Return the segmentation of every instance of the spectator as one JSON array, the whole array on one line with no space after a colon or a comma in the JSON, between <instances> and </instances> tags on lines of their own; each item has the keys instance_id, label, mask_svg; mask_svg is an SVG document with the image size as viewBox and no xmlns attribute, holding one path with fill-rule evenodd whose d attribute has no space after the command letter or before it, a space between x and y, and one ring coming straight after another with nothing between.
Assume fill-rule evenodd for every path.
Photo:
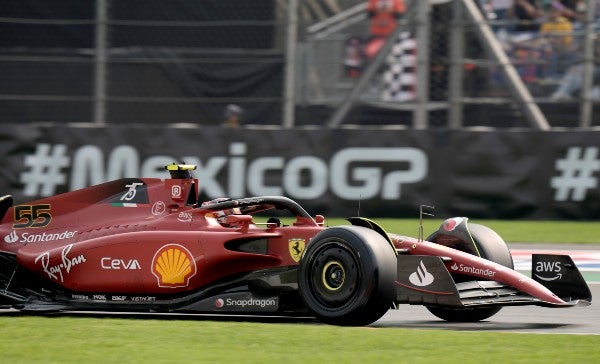
<instances>
[{"instance_id":1,"label":"spectator","mask_svg":"<svg viewBox=\"0 0 600 364\"><path fill-rule=\"evenodd\" d=\"M407 11L403 0L368 0L367 10L371 21L369 30L371 38L366 48L366 53L369 58L371 58L375 56L384 44L385 40L395 29L399 18Z\"/></svg>"},{"instance_id":2,"label":"spectator","mask_svg":"<svg viewBox=\"0 0 600 364\"><path fill-rule=\"evenodd\" d=\"M587 13L588 7L590 3L595 2L595 12L594 16L596 24L595 23L596 28L600 27L600 0L579 0L576 1L573 9L575 13L576 25L582 26L586 20ZM563 4L568 0L563 0ZM569 7L568 5L565 6Z\"/></svg>"},{"instance_id":3,"label":"spectator","mask_svg":"<svg viewBox=\"0 0 600 364\"><path fill-rule=\"evenodd\" d=\"M574 7L575 12L576 24L580 24L581 22L585 20L587 5L586 0L577 0L575 3L575 9Z\"/></svg>"},{"instance_id":4,"label":"spectator","mask_svg":"<svg viewBox=\"0 0 600 364\"><path fill-rule=\"evenodd\" d=\"M513 2L512 0L482 0L481 6L485 15L488 20L495 21L504 21L508 18L509 12Z\"/></svg>"},{"instance_id":5,"label":"spectator","mask_svg":"<svg viewBox=\"0 0 600 364\"><path fill-rule=\"evenodd\" d=\"M574 22L578 20L578 11L577 13L578 1L576 0L553 0L550 5L554 8L560 8L560 15L568 19L569 21Z\"/></svg>"},{"instance_id":6,"label":"spectator","mask_svg":"<svg viewBox=\"0 0 600 364\"><path fill-rule=\"evenodd\" d=\"M572 62L573 40L573 25L571 21L563 15L565 12L565 7L557 0L551 2L547 20L542 23L540 33L543 43L544 52L543 53L546 63L543 74L540 76L553 78L557 75L564 73L568 65Z\"/></svg>"},{"instance_id":7,"label":"spectator","mask_svg":"<svg viewBox=\"0 0 600 364\"><path fill-rule=\"evenodd\" d=\"M545 71L542 76L554 78L558 75L565 72L568 65L573 62L573 23L562 14L565 14L565 7L557 0L552 2L548 14L548 18L541 25L540 32L543 48L543 57L546 61Z\"/></svg>"},{"instance_id":8,"label":"spectator","mask_svg":"<svg viewBox=\"0 0 600 364\"><path fill-rule=\"evenodd\" d=\"M361 38L356 36L352 36L354 37L349 38L347 42L345 47L346 53L344 60L344 65L346 77L355 78L359 77L362 71L364 63L364 57L363 42Z\"/></svg>"},{"instance_id":9,"label":"spectator","mask_svg":"<svg viewBox=\"0 0 600 364\"><path fill-rule=\"evenodd\" d=\"M561 80L559 86L551 96L551 100L570 100L574 97L576 93L580 91L583 84L583 78L584 64L579 64L570 67ZM593 78L596 85L592 89L591 94L591 98L595 100L600 100L600 86L598 86L600 79L600 69L596 66L593 73Z\"/></svg>"},{"instance_id":10,"label":"spectator","mask_svg":"<svg viewBox=\"0 0 600 364\"><path fill-rule=\"evenodd\" d=\"M514 0L513 6L511 10L513 15L518 22L516 26L515 30L520 31L530 31L537 32L539 29L539 19L543 16L543 12L541 7L536 0Z\"/></svg>"},{"instance_id":11,"label":"spectator","mask_svg":"<svg viewBox=\"0 0 600 364\"><path fill-rule=\"evenodd\" d=\"M226 106L224 115L225 119L223 125L224 126L232 128L238 128L240 125L241 114L243 113L243 109L238 105L234 104L230 104Z\"/></svg>"},{"instance_id":12,"label":"spectator","mask_svg":"<svg viewBox=\"0 0 600 364\"><path fill-rule=\"evenodd\" d=\"M553 1L549 11L547 20L543 23L542 23L540 31L543 36L547 37L554 50L563 51L568 51L573 42L572 31L573 33L573 24L568 18L563 15L566 8L562 5L560 1Z\"/></svg>"},{"instance_id":13,"label":"spectator","mask_svg":"<svg viewBox=\"0 0 600 364\"><path fill-rule=\"evenodd\" d=\"M556 100L568 100L573 98L577 92L580 92L583 85L584 64L582 63L570 67L561 79L558 87L551 96L551 99ZM594 86L591 91L591 97L595 100L600 100L600 65L596 63L592 74ZM598 62L600 62L600 41L596 41L594 51L594 59Z\"/></svg>"},{"instance_id":14,"label":"spectator","mask_svg":"<svg viewBox=\"0 0 600 364\"><path fill-rule=\"evenodd\" d=\"M369 0L367 10L371 19L370 34L375 37L387 37L396 29L397 21L405 11L405 5L403 0Z\"/></svg>"}]
</instances>

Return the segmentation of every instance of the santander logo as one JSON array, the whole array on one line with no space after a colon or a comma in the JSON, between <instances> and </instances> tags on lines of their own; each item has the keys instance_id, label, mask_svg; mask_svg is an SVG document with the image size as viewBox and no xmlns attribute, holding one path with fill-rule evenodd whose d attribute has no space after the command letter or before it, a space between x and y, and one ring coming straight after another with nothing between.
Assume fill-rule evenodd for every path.
<instances>
[{"instance_id":1,"label":"santander logo","mask_svg":"<svg viewBox=\"0 0 600 364\"><path fill-rule=\"evenodd\" d=\"M419 265L416 271L409 275L409 282L416 286L422 287L430 285L434 282L434 276L428 272L422 260L421 260Z\"/></svg>"},{"instance_id":2,"label":"santander logo","mask_svg":"<svg viewBox=\"0 0 600 364\"><path fill-rule=\"evenodd\" d=\"M461 263L459 266L456 262L450 267L453 271L475 275L483 276L487 277L491 277L495 276L496 272L488 268L483 268L468 266Z\"/></svg>"},{"instance_id":3,"label":"santander logo","mask_svg":"<svg viewBox=\"0 0 600 364\"><path fill-rule=\"evenodd\" d=\"M4 239L5 242L8 243L15 243L19 238L16 232L13 230L10 234L5 236Z\"/></svg>"}]
</instances>

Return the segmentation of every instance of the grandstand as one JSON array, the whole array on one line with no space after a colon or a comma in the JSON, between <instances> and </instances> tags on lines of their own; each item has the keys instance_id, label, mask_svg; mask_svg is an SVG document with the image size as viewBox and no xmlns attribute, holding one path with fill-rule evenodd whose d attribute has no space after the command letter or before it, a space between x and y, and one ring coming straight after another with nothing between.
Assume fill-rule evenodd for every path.
<instances>
[{"instance_id":1,"label":"grandstand","mask_svg":"<svg viewBox=\"0 0 600 364\"><path fill-rule=\"evenodd\" d=\"M378 56L361 58L360 71L351 77L343 69L350 39L357 39L362 46L370 42L367 2L360 0L225 0L200 2L144 0L127 1L103 0L88 2L65 0L50 4L41 0L5 1L0 10L0 100L0 123L124 123L221 125L226 105L237 104L244 110L244 124L278 127L312 126L381 125L411 128L456 128L468 126L541 128L598 126L598 99L594 97L593 70L597 61L593 41L597 33L594 0L574 21L573 31L568 34L548 34L513 31L515 19L495 19L477 7L477 1L406 1L406 12L399 18L396 33L388 38ZM562 98L551 97L570 66L581 65L588 76L580 92ZM568 49L556 49L556 38L573 38Z\"/></svg>"}]
</instances>

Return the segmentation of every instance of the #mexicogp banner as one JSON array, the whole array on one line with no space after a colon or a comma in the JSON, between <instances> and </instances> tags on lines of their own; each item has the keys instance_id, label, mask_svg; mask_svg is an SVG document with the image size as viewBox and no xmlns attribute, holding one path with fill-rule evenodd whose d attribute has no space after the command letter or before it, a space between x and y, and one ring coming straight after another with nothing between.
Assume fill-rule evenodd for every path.
<instances>
[{"instance_id":1,"label":"#mexicogp banner","mask_svg":"<svg viewBox=\"0 0 600 364\"><path fill-rule=\"evenodd\" d=\"M437 217L464 216L479 218L518 219L596 219L600 217L600 131L522 131L376 130L316 129L280 130L232 129L217 127L177 128L140 125L136 126L77 127L60 126L54 127L16 126L0 133L0 147L2 163L0 193L13 195L16 204L124 177L169 177L163 167L173 161L199 165L194 175L200 180L201 201L221 197L244 197L264 195L285 195L300 202L309 213L335 217L362 215L372 217L418 217L419 204L434 206Z\"/></svg>"}]
</instances>

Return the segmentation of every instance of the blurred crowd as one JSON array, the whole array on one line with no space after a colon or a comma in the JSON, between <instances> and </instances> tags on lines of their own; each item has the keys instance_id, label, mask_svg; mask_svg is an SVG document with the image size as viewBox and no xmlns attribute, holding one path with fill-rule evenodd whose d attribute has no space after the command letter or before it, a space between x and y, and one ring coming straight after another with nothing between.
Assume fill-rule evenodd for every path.
<instances>
[{"instance_id":1,"label":"blurred crowd","mask_svg":"<svg viewBox=\"0 0 600 364\"><path fill-rule=\"evenodd\" d=\"M583 34L589 3L596 2L594 32L600 31L600 0L478 0L478 5L498 39L513 62L522 79L536 97L549 98L555 100L566 100L577 97L583 83ZM353 36L347 39L344 63L346 76L352 78L359 77L366 64L376 56L388 37L395 29L407 10L405 0L367 0L367 9L369 20L368 34ZM594 85L598 85L591 94L592 98L600 100L600 46L596 44L593 61L599 63L593 71ZM503 87L503 79L499 68L491 66L491 78L499 87Z\"/></svg>"},{"instance_id":2,"label":"blurred crowd","mask_svg":"<svg viewBox=\"0 0 600 364\"><path fill-rule=\"evenodd\" d=\"M555 30L564 31L571 30L583 21L586 13L588 0L480 0L480 4L488 20L500 23L506 21L505 25L518 31L551 31Z\"/></svg>"},{"instance_id":3,"label":"blurred crowd","mask_svg":"<svg viewBox=\"0 0 600 364\"><path fill-rule=\"evenodd\" d=\"M571 99L580 91L583 77L582 40L581 34L586 17L588 4L592 1L596 1L595 30L600 29L600 0L480 0L480 7L509 54L514 61L523 80L528 84L547 89L540 92L555 100ZM593 98L600 99L600 88L595 87L591 94ZM599 68L595 66L594 77L599 79L593 81L596 85L600 83ZM600 61L600 50L596 49L594 56L596 61Z\"/></svg>"}]
</instances>

